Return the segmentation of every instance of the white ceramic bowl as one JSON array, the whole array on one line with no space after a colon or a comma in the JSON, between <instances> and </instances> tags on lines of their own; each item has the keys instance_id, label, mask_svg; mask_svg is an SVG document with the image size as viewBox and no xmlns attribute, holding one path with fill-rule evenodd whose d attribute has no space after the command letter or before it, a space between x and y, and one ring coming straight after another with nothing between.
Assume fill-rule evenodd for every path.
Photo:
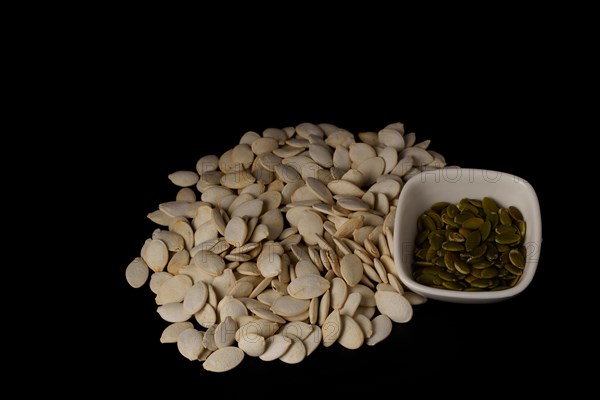
<instances>
[{"instance_id":1,"label":"white ceramic bowl","mask_svg":"<svg viewBox=\"0 0 600 400\"><path fill-rule=\"evenodd\" d=\"M536 271L542 243L541 229L541 217L538 199L533 187L523 179L507 173L487 170L458 168L423 172L411 178L402 189L399 200L395 218L394 237L394 245L395 263L400 279L410 290L436 300L461 303L486 303L495 302L511 298L522 292L531 282ZM527 226L525 241L527 252L526 263L522 276L514 287L498 291L464 292L429 287L416 282L412 275L412 266L418 217L434 203L442 201L457 203L464 197L476 199L491 197L502 207L516 206L522 213Z\"/></svg>"}]
</instances>

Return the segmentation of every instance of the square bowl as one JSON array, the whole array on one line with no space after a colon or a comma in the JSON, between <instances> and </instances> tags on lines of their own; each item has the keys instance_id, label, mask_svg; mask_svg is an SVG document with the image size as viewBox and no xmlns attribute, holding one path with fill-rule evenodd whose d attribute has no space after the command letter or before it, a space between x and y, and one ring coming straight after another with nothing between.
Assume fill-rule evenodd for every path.
<instances>
[{"instance_id":1,"label":"square bowl","mask_svg":"<svg viewBox=\"0 0 600 400\"><path fill-rule=\"evenodd\" d=\"M532 186L524 179L508 173L489 170L460 168L447 168L433 171L425 171L411 178L402 189L399 199L395 217L394 234L394 254L395 263L400 279L410 290L429 298L443 301L461 303L487 303L496 302L512 298L527 288L535 274L541 249L542 238L541 233L541 216L538 198ZM414 280L412 273L412 266L418 217L435 203L443 201L455 204L464 198L481 199L485 197L491 197L502 207L515 206L520 210L527 225L524 243L527 250L526 264L521 277L515 286L504 290L492 291L469 292L435 288L421 284Z\"/></svg>"}]
</instances>

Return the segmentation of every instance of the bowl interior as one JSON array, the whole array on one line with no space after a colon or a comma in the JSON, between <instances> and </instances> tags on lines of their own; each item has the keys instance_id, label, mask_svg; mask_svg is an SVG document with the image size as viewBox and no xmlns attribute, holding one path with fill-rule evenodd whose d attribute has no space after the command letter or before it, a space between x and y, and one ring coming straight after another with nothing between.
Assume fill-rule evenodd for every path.
<instances>
[{"instance_id":1,"label":"bowl interior","mask_svg":"<svg viewBox=\"0 0 600 400\"><path fill-rule=\"evenodd\" d=\"M537 196L531 185L522 178L507 173L489 170L458 168L452 168L433 171L427 171L415 176L409 180L401 192L395 217L394 238L395 263L401 280L408 288L427 297L441 300L468 303L481 303L498 301L515 296L527 287L534 276L541 248L541 217ZM479 292L465 292L434 288L419 284L412 277L412 267L415 235L417 231L417 220L420 214L429 209L433 203L443 201L457 203L463 198L480 199L487 196L493 198L501 207L516 206L522 213L527 226L525 241L527 252L526 265L520 280L514 287L501 291Z\"/></svg>"}]
</instances>

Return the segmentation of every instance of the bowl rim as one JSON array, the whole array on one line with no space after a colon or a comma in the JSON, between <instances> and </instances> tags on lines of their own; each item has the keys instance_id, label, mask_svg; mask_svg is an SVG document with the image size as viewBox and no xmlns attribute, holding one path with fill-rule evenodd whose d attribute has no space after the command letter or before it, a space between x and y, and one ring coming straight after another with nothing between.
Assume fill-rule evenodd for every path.
<instances>
[{"instance_id":1,"label":"bowl rim","mask_svg":"<svg viewBox=\"0 0 600 400\"><path fill-rule=\"evenodd\" d=\"M412 266L405 267L404 257L399 255L394 257L396 270L402 283L415 292L430 298L442 301L446 300L482 301L490 301L507 299L517 295L527 288L536 272L539 256L534 260L529 260L525 266L532 272L520 279L514 287L499 291L466 292L435 288L420 284L414 280L407 270L412 270ZM486 174L502 174L503 180L507 178L524 185L524 189L534 202L533 216L529 216L528 227L533 235L533 240L541 251L542 240L541 233L541 216L538 197L533 187L525 179L506 172L472 168L459 168L470 172L466 176L482 176ZM435 171L425 171L415 175L405 184L399 196L394 223L394 251L401 252L400 218L402 210L402 204L418 184L424 182L420 178L424 176L436 178L435 182L440 181L439 175L445 172L443 168ZM434 184L431 179L425 179L425 183ZM486 181L482 182L491 183Z\"/></svg>"}]
</instances>

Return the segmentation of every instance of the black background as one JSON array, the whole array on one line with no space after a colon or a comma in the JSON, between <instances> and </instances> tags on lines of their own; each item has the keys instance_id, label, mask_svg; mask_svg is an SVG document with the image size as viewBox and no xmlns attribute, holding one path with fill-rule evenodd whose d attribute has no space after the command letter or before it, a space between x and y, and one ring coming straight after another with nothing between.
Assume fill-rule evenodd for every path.
<instances>
[{"instance_id":1,"label":"black background","mask_svg":"<svg viewBox=\"0 0 600 400\"><path fill-rule=\"evenodd\" d=\"M71 156L89 172L93 185L86 186L94 207L93 218L79 216L93 225L94 237L84 236L87 250L102 248L81 260L83 267L95 277L86 294L95 306L93 316L86 319L96 337L94 356L80 355L87 365L108 365L94 385L98 390L114 388L131 393L152 393L159 390L202 394L223 387L233 392L264 385L266 397L282 395L268 385L284 384L299 394L315 392L317 384L377 392L383 387L400 390L413 385L430 393L448 390L467 393L472 386L484 384L490 391L512 393L515 381L526 381L529 388L560 384L573 356L580 354L570 337L580 323L566 311L561 268L551 213L556 175L544 166L556 155L547 138L554 112L552 91L534 77L535 65L518 73L472 73L472 68L416 74L383 63L345 73L340 67L306 73L265 73L260 63L249 70L242 65L232 73L195 72L189 68L147 69L141 66L99 76L92 90L100 99L83 112L92 119L91 132ZM378 130L391 122L403 121L407 131L416 131L418 141L431 139L430 148L443 154L449 164L509 172L529 180L538 194L542 212L544 241L537 273L527 291L506 302L483 305L464 305L432 301L414 308L414 318L407 324L395 324L391 337L376 346L349 351L336 344L328 349L321 347L297 366L246 357L241 366L225 374L206 373L201 364L184 359L173 344L161 344L158 337L168 324L159 318L149 285L134 290L125 281L124 270L156 227L145 217L162 202L173 200L177 190L166 176L179 169L194 169L197 159L205 154L221 154L234 146L245 131L296 125L303 122L328 122L353 131ZM272 60L264 60L265 67L273 68Z\"/></svg>"}]
</instances>

